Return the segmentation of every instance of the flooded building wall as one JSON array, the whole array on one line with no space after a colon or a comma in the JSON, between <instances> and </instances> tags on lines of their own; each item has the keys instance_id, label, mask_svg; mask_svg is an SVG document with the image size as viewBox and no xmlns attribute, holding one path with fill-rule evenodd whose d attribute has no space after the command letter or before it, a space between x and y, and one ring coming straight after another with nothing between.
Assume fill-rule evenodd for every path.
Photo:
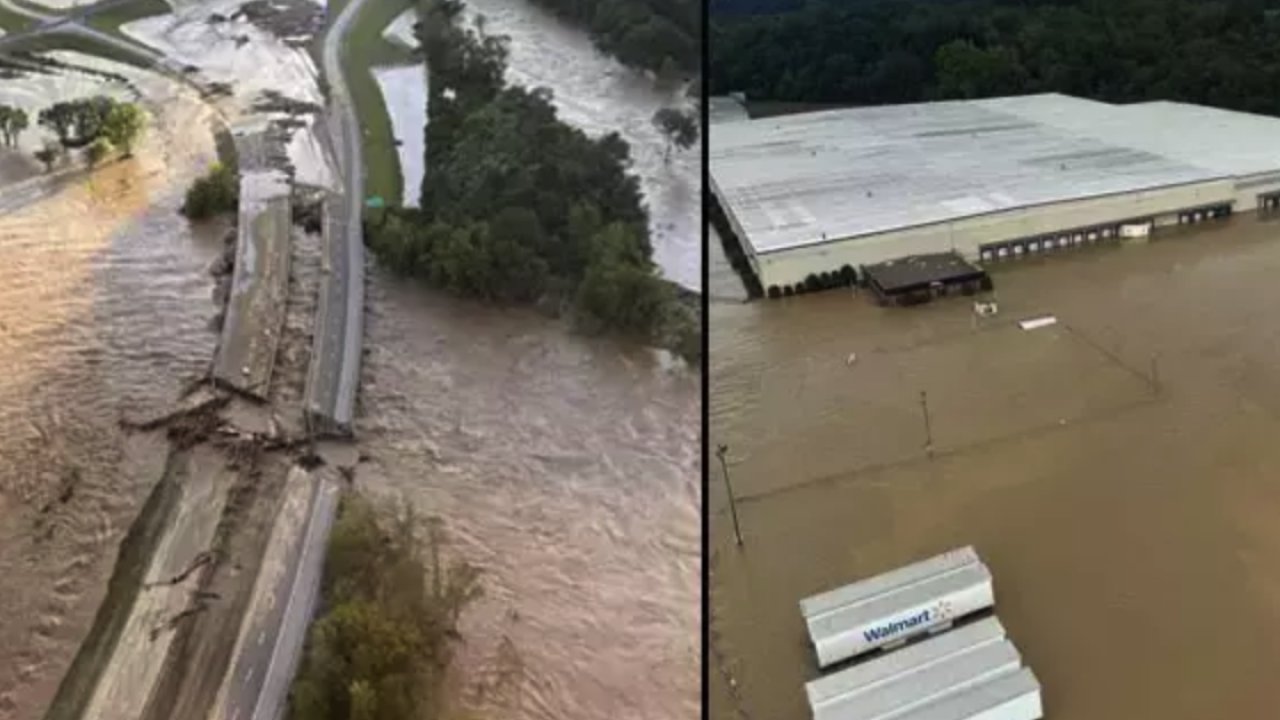
<instances>
[{"instance_id":1,"label":"flooded building wall","mask_svg":"<svg viewBox=\"0 0 1280 720\"><path fill-rule=\"evenodd\" d=\"M925 225L761 255L753 261L765 287L800 284L809 274L838 271L843 265L858 266L912 255L954 251L971 260L980 260L980 247L985 244L1140 218L1177 214L1181 209L1231 201L1236 194L1230 179L1207 182L1013 210L971 217L951 222ZM754 253L746 247L749 258Z\"/></svg>"}]
</instances>

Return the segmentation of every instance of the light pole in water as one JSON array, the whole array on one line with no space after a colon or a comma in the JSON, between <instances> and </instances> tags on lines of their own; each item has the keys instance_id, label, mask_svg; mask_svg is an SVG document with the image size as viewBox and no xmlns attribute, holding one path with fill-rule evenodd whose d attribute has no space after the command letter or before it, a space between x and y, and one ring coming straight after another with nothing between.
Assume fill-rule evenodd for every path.
<instances>
[{"instance_id":1,"label":"light pole in water","mask_svg":"<svg viewBox=\"0 0 1280 720\"><path fill-rule=\"evenodd\" d=\"M927 400L927 391L921 391L920 395L926 435L925 449L928 455L932 456L933 447L930 417Z\"/></svg>"},{"instance_id":2,"label":"light pole in water","mask_svg":"<svg viewBox=\"0 0 1280 720\"><path fill-rule=\"evenodd\" d=\"M743 541L740 532L739 524L736 509L734 496L727 467L725 456L727 452L727 445L721 444L717 446L716 454L722 467L722 472L726 486L737 546L743 546Z\"/></svg>"}]
</instances>

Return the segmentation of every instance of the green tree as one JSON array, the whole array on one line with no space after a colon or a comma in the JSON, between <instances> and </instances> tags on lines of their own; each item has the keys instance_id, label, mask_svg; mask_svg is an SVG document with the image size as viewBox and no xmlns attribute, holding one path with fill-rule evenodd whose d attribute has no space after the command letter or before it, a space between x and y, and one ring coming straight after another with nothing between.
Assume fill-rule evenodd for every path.
<instances>
[{"instance_id":1,"label":"green tree","mask_svg":"<svg viewBox=\"0 0 1280 720\"><path fill-rule=\"evenodd\" d=\"M71 103L60 102L40 111L37 116L38 124L51 130L55 133L59 141L65 146L70 138L70 133L75 121L75 108Z\"/></svg>"},{"instance_id":2,"label":"green tree","mask_svg":"<svg viewBox=\"0 0 1280 720\"><path fill-rule=\"evenodd\" d=\"M207 175L196 180L188 190L182 210L185 216L193 220L202 220L217 214L236 211L238 206L239 186L237 174L232 168L216 163Z\"/></svg>"},{"instance_id":3,"label":"green tree","mask_svg":"<svg viewBox=\"0 0 1280 720\"><path fill-rule=\"evenodd\" d=\"M36 159L45 165L46 172L51 172L55 163L63 156L64 150L62 146L55 142L46 142L42 148L34 153Z\"/></svg>"},{"instance_id":4,"label":"green tree","mask_svg":"<svg viewBox=\"0 0 1280 720\"><path fill-rule=\"evenodd\" d=\"M0 136L3 140L4 146L11 146L13 143L8 128L11 121L11 116L14 111L14 108L0 104Z\"/></svg>"},{"instance_id":5,"label":"green tree","mask_svg":"<svg viewBox=\"0 0 1280 720\"><path fill-rule=\"evenodd\" d=\"M1026 73L1013 51L1002 47L983 49L966 40L957 40L940 47L936 55L936 68L938 79L938 93L945 98L972 98L1021 93L1026 81Z\"/></svg>"},{"instance_id":6,"label":"green tree","mask_svg":"<svg viewBox=\"0 0 1280 720\"><path fill-rule=\"evenodd\" d=\"M656 271L638 179L630 173L630 149L616 132L595 139L559 120L550 92L505 84L506 44L485 34L482 23L470 30L456 27L461 14L456 3L425 3L424 21L417 28L430 68L426 161L434 180L421 188L420 209L390 208L382 222L369 224L369 245L392 268L459 295L495 301L536 303L544 307L576 306L583 328L637 333L671 348L679 334L665 331L676 298ZM650 21L638 4L668 0L610 0L598 7L612 8L598 32L624 34ZM689 146L697 141L696 113L671 110L654 119L668 119L671 145ZM686 0L669 0L682 8Z\"/></svg>"},{"instance_id":7,"label":"green tree","mask_svg":"<svg viewBox=\"0 0 1280 720\"><path fill-rule=\"evenodd\" d=\"M616 56L625 64L655 72L662 76L690 75L696 73L700 60L701 16L701 0L533 0L538 4L587 29L601 49Z\"/></svg>"},{"instance_id":8,"label":"green tree","mask_svg":"<svg viewBox=\"0 0 1280 720\"><path fill-rule=\"evenodd\" d=\"M438 523L425 525L404 507L390 522L380 521L376 510L364 499L353 495L344 497L330 539L322 583L322 611L310 630L302 665L292 686L289 717L294 720L417 720L437 717L442 705L445 674L452 657L461 613L481 593L476 570L465 563L446 564L439 556L444 534Z\"/></svg>"},{"instance_id":9,"label":"green tree","mask_svg":"<svg viewBox=\"0 0 1280 720\"><path fill-rule=\"evenodd\" d=\"M12 147L16 146L19 137L22 131L28 127L28 117L24 109L0 105L0 138L5 146Z\"/></svg>"},{"instance_id":10,"label":"green tree","mask_svg":"<svg viewBox=\"0 0 1280 720\"><path fill-rule=\"evenodd\" d=\"M669 288L646 267L636 261L633 229L617 223L604 227L595 240L594 255L578 289L575 303L581 325L590 331L617 330L652 337L659 327L668 304L672 301Z\"/></svg>"},{"instance_id":11,"label":"green tree","mask_svg":"<svg viewBox=\"0 0 1280 720\"><path fill-rule=\"evenodd\" d=\"M78 146L86 145L96 140L103 131L108 115L117 104L115 100L104 96L96 96L89 99L75 101L71 103L73 110L73 124L75 131L75 136L74 144Z\"/></svg>"},{"instance_id":12,"label":"green tree","mask_svg":"<svg viewBox=\"0 0 1280 720\"><path fill-rule=\"evenodd\" d=\"M110 155L113 150L111 142L104 136L100 136L85 148L85 158L90 167L95 167Z\"/></svg>"},{"instance_id":13,"label":"green tree","mask_svg":"<svg viewBox=\"0 0 1280 720\"><path fill-rule=\"evenodd\" d=\"M145 116L140 107L132 103L124 103L113 105L108 112L102 127L102 132L112 145L121 149L125 157L131 156L134 145L142 133L145 127Z\"/></svg>"},{"instance_id":14,"label":"green tree","mask_svg":"<svg viewBox=\"0 0 1280 720\"><path fill-rule=\"evenodd\" d=\"M60 143L67 148L83 147L93 142L101 134L108 115L117 105L116 100L103 96L96 96L91 98L59 102L40 111L37 118L40 125L54 131Z\"/></svg>"},{"instance_id":15,"label":"green tree","mask_svg":"<svg viewBox=\"0 0 1280 720\"><path fill-rule=\"evenodd\" d=\"M669 161L673 145L682 149L687 149L696 144L699 135L698 126L698 119L692 111L683 111L673 108L661 108L654 115L652 119L653 124L663 133L666 141L666 148L664 158Z\"/></svg>"},{"instance_id":16,"label":"green tree","mask_svg":"<svg viewBox=\"0 0 1280 720\"><path fill-rule=\"evenodd\" d=\"M25 110L19 108L15 108L9 118L8 129L11 147L16 145L22 132L26 130L29 126L29 117Z\"/></svg>"}]
</instances>

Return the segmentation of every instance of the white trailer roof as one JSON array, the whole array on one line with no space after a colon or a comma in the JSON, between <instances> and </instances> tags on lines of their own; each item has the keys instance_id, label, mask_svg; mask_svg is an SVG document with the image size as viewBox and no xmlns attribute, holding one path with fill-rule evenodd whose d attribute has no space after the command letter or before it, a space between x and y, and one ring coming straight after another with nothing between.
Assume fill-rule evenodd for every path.
<instances>
[{"instance_id":1,"label":"white trailer roof","mask_svg":"<svg viewBox=\"0 0 1280 720\"><path fill-rule=\"evenodd\" d=\"M807 621L846 606L860 603L893 590L912 585L929 578L965 567L982 564L975 549L970 546L966 546L850 584L802 600L800 604L802 614Z\"/></svg>"},{"instance_id":2,"label":"white trailer roof","mask_svg":"<svg viewBox=\"0 0 1280 720\"><path fill-rule=\"evenodd\" d=\"M806 684L806 693L816 718L819 709L839 704L842 699L874 691L892 681L909 676L922 668L972 653L981 648L1002 643L1006 637L1005 629L996 617L988 617L976 622L962 626L901 649L822 677Z\"/></svg>"},{"instance_id":3,"label":"white trailer roof","mask_svg":"<svg viewBox=\"0 0 1280 720\"><path fill-rule=\"evenodd\" d=\"M1172 103L1116 106L1054 94L974 101L953 101L828 111L717 124L708 135L711 179L753 248L759 254L1009 209L1214 180L1280 169L1280 120Z\"/></svg>"},{"instance_id":4,"label":"white trailer roof","mask_svg":"<svg viewBox=\"0 0 1280 720\"><path fill-rule=\"evenodd\" d=\"M984 684L1003 675L1015 673L1021 666L1021 657L1008 640L976 646L966 653L950 655L936 662L915 667L863 692L849 693L814 707L814 720L885 720L939 701L970 688Z\"/></svg>"},{"instance_id":5,"label":"white trailer roof","mask_svg":"<svg viewBox=\"0 0 1280 720\"><path fill-rule=\"evenodd\" d=\"M1012 673L1001 675L987 682L965 689L902 715L897 716L894 720L1037 720L1043 716L1040 685L1030 669L1025 667Z\"/></svg>"},{"instance_id":6,"label":"white trailer roof","mask_svg":"<svg viewBox=\"0 0 1280 720\"><path fill-rule=\"evenodd\" d=\"M823 667L877 648L899 643L913 636L937 631L958 619L993 606L994 598L991 574L969 547L826 593L802 602L801 606L819 665Z\"/></svg>"}]
</instances>

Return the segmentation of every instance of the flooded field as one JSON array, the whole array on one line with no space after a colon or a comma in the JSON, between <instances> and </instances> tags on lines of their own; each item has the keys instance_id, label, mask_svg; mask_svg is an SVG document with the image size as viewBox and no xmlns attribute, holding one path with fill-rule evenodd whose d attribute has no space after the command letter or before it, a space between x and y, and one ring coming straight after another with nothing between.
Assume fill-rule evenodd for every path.
<instances>
[{"instance_id":1,"label":"flooded field","mask_svg":"<svg viewBox=\"0 0 1280 720\"><path fill-rule=\"evenodd\" d=\"M496 310L406 285L375 269L370 276L367 358L362 385L361 448L373 457L357 471L357 485L385 498L401 497L445 521L457 553L482 568L485 597L464 617L462 670L467 700L490 718L592 720L613 715L648 720L697 717L699 707L700 503L699 385L688 370L667 367L650 352L572 336L561 326L531 312ZM524 678L513 683L496 682L505 671ZM477 691L476 681L499 687Z\"/></svg>"},{"instance_id":2,"label":"flooded field","mask_svg":"<svg viewBox=\"0 0 1280 720\"><path fill-rule=\"evenodd\" d=\"M177 212L182 190L215 156L206 106L175 85L162 81L147 85L145 95L153 126L130 161L112 163L90 176L76 173L0 212L0 490L0 617L0 719L33 720L40 717L94 615L114 563L118 543L163 469L168 446L162 438L122 433L120 417L143 418L168 410L184 385L206 371L216 337L209 327L215 312L208 264L221 251L223 227L211 226L194 232Z\"/></svg>"},{"instance_id":3,"label":"flooded field","mask_svg":"<svg viewBox=\"0 0 1280 720\"><path fill-rule=\"evenodd\" d=\"M405 207L419 207L425 167L425 129L427 121L427 77L425 64L373 68L373 76L380 89L382 98L386 104L394 135L397 141L396 150L400 165L403 183L401 204Z\"/></svg>"},{"instance_id":4,"label":"flooded field","mask_svg":"<svg viewBox=\"0 0 1280 720\"><path fill-rule=\"evenodd\" d=\"M1268 310L1280 297L1280 226L1247 216L1217 228L1163 234L1149 246L1097 249L994 268L1000 315L978 322L963 299L912 309L883 309L849 292L836 291L779 302L711 304L711 443L725 443L745 544L734 546L722 473L711 477L712 717L796 720L809 717L802 684L819 676L797 607L802 597L957 546L972 543L993 569L999 617L1043 685L1045 714L1062 720L1185 719L1268 716L1276 698L1271 669L1280 663L1280 489L1280 327ZM1017 329L1016 320L1048 313L1060 324L1033 332Z\"/></svg>"},{"instance_id":5,"label":"flooded field","mask_svg":"<svg viewBox=\"0 0 1280 720\"><path fill-rule=\"evenodd\" d=\"M288 163L298 184L321 188L335 188L335 172L322 146L314 111L325 103L319 84L319 72L308 52L297 45L310 39L321 23L321 10L306 0L272 3L273 12L254 21L238 14L244 0L217 0L213 1L177 0L174 13L151 16L121 25L122 34L165 55L171 61L197 70L187 77L206 86L231 88L233 92L210 98L232 123L250 120L257 122L275 121L278 128L289 128Z\"/></svg>"},{"instance_id":6,"label":"flooded field","mask_svg":"<svg viewBox=\"0 0 1280 720\"><path fill-rule=\"evenodd\" d=\"M630 145L634 173L638 176L650 212L655 261L669 279L694 290L701 290L701 146L674 153L665 161L665 140L650 120L661 107L681 107L684 102L682 87L657 87L651 79L629 69L595 49L588 35L524 0L466 0L469 10L484 15L486 31L511 37L508 80L527 87L543 86L552 90L557 111L565 121L594 137L616 131Z\"/></svg>"}]
</instances>

